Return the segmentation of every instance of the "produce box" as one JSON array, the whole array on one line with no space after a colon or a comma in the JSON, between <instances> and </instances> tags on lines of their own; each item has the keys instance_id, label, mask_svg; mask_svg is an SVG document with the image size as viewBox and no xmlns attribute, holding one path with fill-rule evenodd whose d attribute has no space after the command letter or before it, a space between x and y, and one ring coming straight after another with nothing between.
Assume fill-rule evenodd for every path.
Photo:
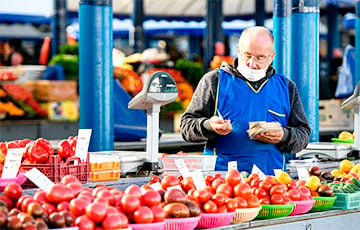
<instances>
[{"instance_id":1,"label":"produce box","mask_svg":"<svg viewBox=\"0 0 360 230\"><path fill-rule=\"evenodd\" d=\"M38 80L34 81L27 81L23 83L23 86L31 90L35 98L36 99L42 101L52 101L73 100L77 100L78 98L77 87L77 81L66 81L46 80Z\"/></svg>"},{"instance_id":2,"label":"produce box","mask_svg":"<svg viewBox=\"0 0 360 230\"><path fill-rule=\"evenodd\" d=\"M108 170L100 171L90 172L90 181L93 182L102 181L119 180L121 175L121 173L120 169L118 170Z\"/></svg>"},{"instance_id":3,"label":"produce box","mask_svg":"<svg viewBox=\"0 0 360 230\"><path fill-rule=\"evenodd\" d=\"M54 121L77 121L79 118L79 101L76 101L67 100L63 101L55 101L51 102L41 103L41 107L45 110L46 110L48 115L48 119Z\"/></svg>"},{"instance_id":4,"label":"produce box","mask_svg":"<svg viewBox=\"0 0 360 230\"><path fill-rule=\"evenodd\" d=\"M342 100L336 99L333 99L329 100L319 100L319 122L320 126L342 125L349 126L353 125L354 115L353 111L351 110L342 110L341 107Z\"/></svg>"},{"instance_id":5,"label":"produce box","mask_svg":"<svg viewBox=\"0 0 360 230\"><path fill-rule=\"evenodd\" d=\"M356 192L354 193L334 193L334 197L335 195L337 197L333 206L331 207L334 209L355 209L360 208L360 192Z\"/></svg>"},{"instance_id":6,"label":"produce box","mask_svg":"<svg viewBox=\"0 0 360 230\"><path fill-rule=\"evenodd\" d=\"M120 170L120 159L112 156L104 156L94 155L90 155L90 172L94 172L112 170Z\"/></svg>"},{"instance_id":7,"label":"produce box","mask_svg":"<svg viewBox=\"0 0 360 230\"><path fill-rule=\"evenodd\" d=\"M60 182L62 178L66 175L73 175L77 177L82 183L87 183L89 175L89 161L83 162L80 161L80 158L76 157L71 157L66 160L66 162L62 162L62 161L58 155L51 155L50 159L48 164L42 164L38 163L30 164L22 164L21 167L27 171L35 167L52 181L56 183ZM26 180L22 187L25 188L33 188L37 186L30 181L31 180Z\"/></svg>"}]
</instances>

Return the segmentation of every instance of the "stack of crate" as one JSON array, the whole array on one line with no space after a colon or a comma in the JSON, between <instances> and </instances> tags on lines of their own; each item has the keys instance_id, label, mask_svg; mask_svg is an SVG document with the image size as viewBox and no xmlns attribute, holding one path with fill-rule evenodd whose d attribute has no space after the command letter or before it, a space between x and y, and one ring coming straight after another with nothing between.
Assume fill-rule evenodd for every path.
<instances>
[{"instance_id":1,"label":"stack of crate","mask_svg":"<svg viewBox=\"0 0 360 230\"><path fill-rule=\"evenodd\" d=\"M90 155L90 174L89 174L91 182L104 181L116 180L120 179L121 173L120 163L120 159L119 158L115 158L111 156L97 155Z\"/></svg>"}]
</instances>

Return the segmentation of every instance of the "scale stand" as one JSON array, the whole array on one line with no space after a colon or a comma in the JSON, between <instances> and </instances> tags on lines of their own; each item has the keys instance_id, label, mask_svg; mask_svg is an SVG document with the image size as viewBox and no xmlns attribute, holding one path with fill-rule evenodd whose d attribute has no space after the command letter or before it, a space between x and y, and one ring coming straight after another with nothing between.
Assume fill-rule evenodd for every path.
<instances>
[{"instance_id":1,"label":"scale stand","mask_svg":"<svg viewBox=\"0 0 360 230\"><path fill-rule=\"evenodd\" d=\"M350 154L352 156L359 158L360 144L360 83L359 81L355 88L354 93L341 104L341 109L351 109L351 107L354 111L354 145L352 146L352 150Z\"/></svg>"},{"instance_id":2,"label":"scale stand","mask_svg":"<svg viewBox=\"0 0 360 230\"><path fill-rule=\"evenodd\" d=\"M173 101L177 98L178 94L176 84L173 78L166 72L159 71L150 75L146 81L143 88L141 92L134 97L128 104L128 108L135 109L145 109L147 116L147 130L146 153L146 160L143 165L140 166L137 175L142 174L149 175L152 173L156 175L160 174L159 171L158 147L159 129L159 119L160 107L169 103Z\"/></svg>"}]
</instances>

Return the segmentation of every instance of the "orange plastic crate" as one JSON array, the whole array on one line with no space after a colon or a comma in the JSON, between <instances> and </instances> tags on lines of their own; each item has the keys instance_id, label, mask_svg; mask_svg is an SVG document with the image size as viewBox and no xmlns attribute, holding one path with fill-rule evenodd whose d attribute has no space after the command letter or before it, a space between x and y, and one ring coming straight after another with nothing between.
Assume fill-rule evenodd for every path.
<instances>
[{"instance_id":1,"label":"orange plastic crate","mask_svg":"<svg viewBox=\"0 0 360 230\"><path fill-rule=\"evenodd\" d=\"M120 179L121 172L120 168L119 170L110 170L102 171L90 172L90 181L94 182L101 181L105 181L116 180Z\"/></svg>"},{"instance_id":2,"label":"orange plastic crate","mask_svg":"<svg viewBox=\"0 0 360 230\"><path fill-rule=\"evenodd\" d=\"M90 165L90 172L104 171L107 170L120 170L120 161L109 161L105 162L91 162Z\"/></svg>"},{"instance_id":3,"label":"orange plastic crate","mask_svg":"<svg viewBox=\"0 0 360 230\"><path fill-rule=\"evenodd\" d=\"M35 167L52 181L56 183L60 182L62 178L66 175L73 175L77 177L82 183L88 182L89 174L89 161L83 162L80 161L80 158L76 157L71 157L66 160L66 162L62 162L58 155L51 155L50 159L48 164L41 164L37 163L31 164L22 164L21 167L27 171ZM22 186L24 188L33 188L37 186L30 181L31 180L27 180Z\"/></svg>"}]
</instances>

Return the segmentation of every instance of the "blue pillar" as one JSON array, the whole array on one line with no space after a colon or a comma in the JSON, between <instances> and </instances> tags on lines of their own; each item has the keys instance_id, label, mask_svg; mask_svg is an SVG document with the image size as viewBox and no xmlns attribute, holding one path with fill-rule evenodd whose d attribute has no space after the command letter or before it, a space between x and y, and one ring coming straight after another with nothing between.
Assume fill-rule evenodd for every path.
<instances>
[{"instance_id":1,"label":"blue pillar","mask_svg":"<svg viewBox=\"0 0 360 230\"><path fill-rule=\"evenodd\" d=\"M310 138L310 142L314 142L319 140L319 117L318 113L319 87L319 0L293 0L292 28L291 51L292 62L291 63L291 77L298 87L301 99L312 131Z\"/></svg>"},{"instance_id":2,"label":"blue pillar","mask_svg":"<svg viewBox=\"0 0 360 230\"><path fill-rule=\"evenodd\" d=\"M57 54L59 50L58 50L60 46L66 44L66 33L67 17L67 13L66 0L54 0L54 14L52 22L52 33L51 50L51 54L52 56Z\"/></svg>"},{"instance_id":3,"label":"blue pillar","mask_svg":"<svg viewBox=\"0 0 360 230\"><path fill-rule=\"evenodd\" d=\"M189 52L190 56L189 58L190 60L194 60L195 57L200 57L201 53L201 46L200 48L201 41L201 37L197 35L189 35L189 40L188 38L189 44Z\"/></svg>"},{"instance_id":4,"label":"blue pillar","mask_svg":"<svg viewBox=\"0 0 360 230\"><path fill-rule=\"evenodd\" d=\"M327 7L327 26L328 30L327 39L327 57L328 67L330 67L330 65L334 57L334 50L340 48L340 40L339 19L339 8L338 6L333 4L329 4Z\"/></svg>"},{"instance_id":5,"label":"blue pillar","mask_svg":"<svg viewBox=\"0 0 360 230\"><path fill-rule=\"evenodd\" d=\"M273 61L273 65L277 73L281 73L290 78L291 78L291 65L290 67L291 59L291 2L288 0L274 0L273 5L273 33L275 41L275 56Z\"/></svg>"},{"instance_id":6,"label":"blue pillar","mask_svg":"<svg viewBox=\"0 0 360 230\"><path fill-rule=\"evenodd\" d=\"M356 5L356 16L355 35L355 58L356 62L355 73L355 84L357 84L360 80L360 1L358 0L357 0Z\"/></svg>"},{"instance_id":7,"label":"blue pillar","mask_svg":"<svg viewBox=\"0 0 360 230\"><path fill-rule=\"evenodd\" d=\"M114 144L113 100L113 78L112 53L113 43L112 20L112 0L80 0L79 11L80 38L79 43L79 82L80 104L80 113L79 128L92 129L92 135L89 148L89 151L98 151L113 150Z\"/></svg>"},{"instance_id":8,"label":"blue pillar","mask_svg":"<svg viewBox=\"0 0 360 230\"><path fill-rule=\"evenodd\" d=\"M204 63L205 69L208 69L210 65L210 62L213 57L215 53L215 43L218 42L223 42L222 26L222 17L223 19L222 10L222 0L207 0L206 11L206 24L207 24L205 32L205 40L204 59Z\"/></svg>"},{"instance_id":9,"label":"blue pillar","mask_svg":"<svg viewBox=\"0 0 360 230\"><path fill-rule=\"evenodd\" d=\"M256 26L264 26L264 24L266 17L265 4L265 0L256 0L255 3L255 12L254 19L255 17Z\"/></svg>"},{"instance_id":10,"label":"blue pillar","mask_svg":"<svg viewBox=\"0 0 360 230\"><path fill-rule=\"evenodd\" d=\"M144 50L146 42L145 40L145 36L143 27L144 15L143 4L143 0L133 0L133 7L132 20L134 29L133 34L133 40L134 38L133 45L132 43L134 52L141 52Z\"/></svg>"}]
</instances>

